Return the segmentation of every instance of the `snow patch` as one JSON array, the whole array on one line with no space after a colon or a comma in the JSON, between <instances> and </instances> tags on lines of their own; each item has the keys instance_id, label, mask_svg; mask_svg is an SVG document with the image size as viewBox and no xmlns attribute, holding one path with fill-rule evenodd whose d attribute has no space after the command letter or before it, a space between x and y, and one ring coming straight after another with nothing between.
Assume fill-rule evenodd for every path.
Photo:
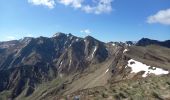
<instances>
[{"instance_id":1,"label":"snow patch","mask_svg":"<svg viewBox=\"0 0 170 100\"><path fill-rule=\"evenodd\" d=\"M105 49L108 51L108 48Z\"/></svg>"},{"instance_id":2,"label":"snow patch","mask_svg":"<svg viewBox=\"0 0 170 100\"><path fill-rule=\"evenodd\" d=\"M73 38L73 36L71 36L70 39L71 41Z\"/></svg>"},{"instance_id":3,"label":"snow patch","mask_svg":"<svg viewBox=\"0 0 170 100\"><path fill-rule=\"evenodd\" d=\"M65 46L67 44L67 40L64 44Z\"/></svg>"},{"instance_id":4,"label":"snow patch","mask_svg":"<svg viewBox=\"0 0 170 100\"><path fill-rule=\"evenodd\" d=\"M88 40L84 39L84 43L85 42Z\"/></svg>"},{"instance_id":5,"label":"snow patch","mask_svg":"<svg viewBox=\"0 0 170 100\"><path fill-rule=\"evenodd\" d=\"M77 37L76 42L80 40L78 39Z\"/></svg>"},{"instance_id":6,"label":"snow patch","mask_svg":"<svg viewBox=\"0 0 170 100\"><path fill-rule=\"evenodd\" d=\"M62 63L61 61L58 69L60 69L63 63L63 60Z\"/></svg>"},{"instance_id":7,"label":"snow patch","mask_svg":"<svg viewBox=\"0 0 170 100\"><path fill-rule=\"evenodd\" d=\"M92 54L92 59L94 56L95 51L96 53L97 47L96 45Z\"/></svg>"},{"instance_id":8,"label":"snow patch","mask_svg":"<svg viewBox=\"0 0 170 100\"><path fill-rule=\"evenodd\" d=\"M111 44L114 46L117 44L113 43Z\"/></svg>"},{"instance_id":9,"label":"snow patch","mask_svg":"<svg viewBox=\"0 0 170 100\"><path fill-rule=\"evenodd\" d=\"M71 66L72 62L72 60L70 58L69 66Z\"/></svg>"},{"instance_id":10,"label":"snow patch","mask_svg":"<svg viewBox=\"0 0 170 100\"><path fill-rule=\"evenodd\" d=\"M128 51L126 48L123 52L124 53Z\"/></svg>"},{"instance_id":11,"label":"snow patch","mask_svg":"<svg viewBox=\"0 0 170 100\"><path fill-rule=\"evenodd\" d=\"M104 72L106 73L110 70L108 69Z\"/></svg>"},{"instance_id":12,"label":"snow patch","mask_svg":"<svg viewBox=\"0 0 170 100\"><path fill-rule=\"evenodd\" d=\"M133 46L131 44L127 44L127 46Z\"/></svg>"},{"instance_id":13,"label":"snow patch","mask_svg":"<svg viewBox=\"0 0 170 100\"><path fill-rule=\"evenodd\" d=\"M146 71L145 72L142 76L143 77L147 77L147 75L151 74L160 75L167 74L170 72L165 70L164 70L160 68L154 67L149 66L138 61L131 59L128 61L128 65L125 67L130 67L132 69L131 73L137 73L142 71Z\"/></svg>"},{"instance_id":14,"label":"snow patch","mask_svg":"<svg viewBox=\"0 0 170 100\"><path fill-rule=\"evenodd\" d=\"M64 63L62 62L59 64L62 65Z\"/></svg>"},{"instance_id":15,"label":"snow patch","mask_svg":"<svg viewBox=\"0 0 170 100\"><path fill-rule=\"evenodd\" d=\"M73 45L71 44L68 46L71 47Z\"/></svg>"}]
</instances>

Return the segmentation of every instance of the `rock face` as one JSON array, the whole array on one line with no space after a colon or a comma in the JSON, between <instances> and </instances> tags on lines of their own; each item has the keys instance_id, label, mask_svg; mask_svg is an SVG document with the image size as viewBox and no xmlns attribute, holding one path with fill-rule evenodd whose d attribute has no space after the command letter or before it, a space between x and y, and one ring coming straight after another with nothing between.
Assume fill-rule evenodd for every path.
<instances>
[{"instance_id":1,"label":"rock face","mask_svg":"<svg viewBox=\"0 0 170 100\"><path fill-rule=\"evenodd\" d=\"M131 41L127 41L126 43L120 42L115 42L105 43L98 40L90 36L84 38L76 37L71 34L57 33L51 38L43 37L33 38L27 37L20 40L17 40L5 42L0 42L0 99L5 95L6 99L12 98L13 99L19 99L28 98L28 100L33 99L49 99L47 98L58 96L57 98L63 95L67 95L76 91L84 89L91 88L98 86L103 86L109 83L112 83L135 78L141 78L143 72L135 73L131 73L130 67L127 68L128 60L133 59L151 65L159 67L162 66L166 69L169 70L168 66L170 65L170 58L168 55L170 54L170 50L161 46L169 47L169 41L161 42L144 38L136 43ZM153 44L160 45L159 47L155 46L147 47L141 47L150 45ZM152 62L157 61L156 64Z\"/></svg>"},{"instance_id":2,"label":"rock face","mask_svg":"<svg viewBox=\"0 0 170 100\"><path fill-rule=\"evenodd\" d=\"M0 91L7 90L11 90L13 91L12 98L13 98L17 96L27 87L29 91L28 95L34 90L29 90L42 82L49 81L55 78L61 73L67 75L77 72L81 72L82 71L91 64L94 63L98 63L102 62L106 60L108 56L108 52L106 48L105 43L99 41L89 36L82 38L76 37L70 34L67 35L63 33L57 33L51 38L42 37L36 38L25 38L21 40L15 41L4 42L0 43Z\"/></svg>"}]
</instances>

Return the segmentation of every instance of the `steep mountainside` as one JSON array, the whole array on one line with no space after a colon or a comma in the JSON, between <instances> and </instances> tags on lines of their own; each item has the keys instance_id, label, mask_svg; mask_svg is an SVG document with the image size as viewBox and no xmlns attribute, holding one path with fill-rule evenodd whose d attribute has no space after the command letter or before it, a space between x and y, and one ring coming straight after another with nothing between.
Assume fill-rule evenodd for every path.
<instances>
[{"instance_id":1,"label":"steep mountainside","mask_svg":"<svg viewBox=\"0 0 170 100\"><path fill-rule=\"evenodd\" d=\"M7 90L12 90L12 96L10 97L14 98L18 96L23 90L27 89L25 96L29 95L33 92L35 87L39 84L43 82L49 81L59 76L63 76L65 75L67 76L76 72L82 72L87 67L91 64L99 63L105 61L108 56L108 51L107 51L104 43L97 40L89 36L85 37L84 39L76 37L70 34L67 35L62 33L57 33L54 37L50 38L43 37L35 38L25 38L22 40L17 41L13 41L1 43L0 48L1 46L0 59L0 77L1 75L0 82L0 91Z\"/></svg>"},{"instance_id":2,"label":"steep mountainside","mask_svg":"<svg viewBox=\"0 0 170 100\"><path fill-rule=\"evenodd\" d=\"M116 86L120 87L127 82L134 84L140 84L134 82L143 81L149 77L149 80L155 80L151 78L156 76L154 75L158 75L161 79L166 76L169 72L170 68L170 56L169 41L160 42L153 40L146 39L142 39L136 43L129 41L125 43L117 42L104 43L90 36L83 38L78 37L71 35L73 34L56 33L53 37L49 38L43 37L33 38L27 37L23 39L5 42L0 42L0 99L33 100L43 100L69 98L73 98L77 96L82 99L85 100L89 98L93 99L98 98L102 99L105 94L101 93L101 89L106 91L108 96L112 96L112 100L116 98L109 89ZM118 95L116 100L123 98ZM95 95L94 91L99 91ZM131 95L127 94L127 99ZM152 86L148 86L148 88L152 88ZM138 67L138 69L134 69Z\"/></svg>"}]
</instances>

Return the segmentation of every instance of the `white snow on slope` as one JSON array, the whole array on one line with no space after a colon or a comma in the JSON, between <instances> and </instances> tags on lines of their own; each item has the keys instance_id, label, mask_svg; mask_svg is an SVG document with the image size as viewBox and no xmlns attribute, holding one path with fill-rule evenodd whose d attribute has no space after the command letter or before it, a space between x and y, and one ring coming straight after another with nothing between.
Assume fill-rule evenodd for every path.
<instances>
[{"instance_id":1,"label":"white snow on slope","mask_svg":"<svg viewBox=\"0 0 170 100\"><path fill-rule=\"evenodd\" d=\"M127 67L131 67L132 70L131 73L137 73L141 71L145 71L145 72L142 76L142 77L146 77L147 75L152 73L153 74L158 75L167 74L170 72L165 70L164 70L160 68L152 67L142 63L134 60L132 59L131 58L128 62L128 65L125 67L129 66Z\"/></svg>"},{"instance_id":2,"label":"white snow on slope","mask_svg":"<svg viewBox=\"0 0 170 100\"><path fill-rule=\"evenodd\" d=\"M71 41L73 38L73 36L71 36L70 39Z\"/></svg>"},{"instance_id":3,"label":"white snow on slope","mask_svg":"<svg viewBox=\"0 0 170 100\"><path fill-rule=\"evenodd\" d=\"M88 40L84 39L84 43L85 42Z\"/></svg>"},{"instance_id":4,"label":"white snow on slope","mask_svg":"<svg viewBox=\"0 0 170 100\"><path fill-rule=\"evenodd\" d=\"M114 46L117 44L113 43L111 44Z\"/></svg>"},{"instance_id":5,"label":"white snow on slope","mask_svg":"<svg viewBox=\"0 0 170 100\"><path fill-rule=\"evenodd\" d=\"M92 54L92 59L94 56L95 51L96 53L97 47L96 45Z\"/></svg>"},{"instance_id":6,"label":"white snow on slope","mask_svg":"<svg viewBox=\"0 0 170 100\"><path fill-rule=\"evenodd\" d=\"M126 48L123 52L124 53L128 51Z\"/></svg>"},{"instance_id":7,"label":"white snow on slope","mask_svg":"<svg viewBox=\"0 0 170 100\"><path fill-rule=\"evenodd\" d=\"M61 61L58 69L60 69L63 63L63 61Z\"/></svg>"},{"instance_id":8,"label":"white snow on slope","mask_svg":"<svg viewBox=\"0 0 170 100\"><path fill-rule=\"evenodd\" d=\"M76 42L80 40L78 39L77 37Z\"/></svg>"},{"instance_id":9,"label":"white snow on slope","mask_svg":"<svg viewBox=\"0 0 170 100\"><path fill-rule=\"evenodd\" d=\"M106 73L110 70L108 69L104 72Z\"/></svg>"},{"instance_id":10,"label":"white snow on slope","mask_svg":"<svg viewBox=\"0 0 170 100\"><path fill-rule=\"evenodd\" d=\"M72 62L72 60L70 58L69 66L71 66Z\"/></svg>"}]
</instances>

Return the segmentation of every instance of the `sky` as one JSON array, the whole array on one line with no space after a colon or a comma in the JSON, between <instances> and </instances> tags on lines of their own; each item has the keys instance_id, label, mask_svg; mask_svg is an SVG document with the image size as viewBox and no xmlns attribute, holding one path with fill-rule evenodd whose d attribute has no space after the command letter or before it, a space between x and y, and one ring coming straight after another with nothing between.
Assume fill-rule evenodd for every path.
<instances>
[{"instance_id":1,"label":"sky","mask_svg":"<svg viewBox=\"0 0 170 100\"><path fill-rule=\"evenodd\" d=\"M0 0L0 41L7 41L16 39L20 39L24 37L37 37L42 36L49 37L53 36L56 32L71 33L77 36L82 37L86 37L84 36L90 35L100 40L105 42L114 41L128 41L126 40L136 41L144 37L159 40L166 40L170 39L170 0Z\"/></svg>"}]
</instances>

